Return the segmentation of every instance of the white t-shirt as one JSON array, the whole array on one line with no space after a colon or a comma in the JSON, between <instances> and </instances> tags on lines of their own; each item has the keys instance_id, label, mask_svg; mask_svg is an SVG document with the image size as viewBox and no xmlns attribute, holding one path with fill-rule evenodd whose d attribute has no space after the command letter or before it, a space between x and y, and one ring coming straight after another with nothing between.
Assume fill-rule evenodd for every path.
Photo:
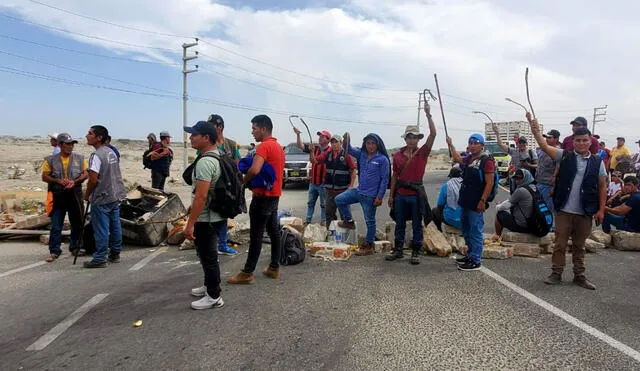
<instances>
[{"instance_id":1,"label":"white t-shirt","mask_svg":"<svg viewBox=\"0 0 640 371\"><path fill-rule=\"evenodd\" d=\"M611 182L608 187L608 191L607 193L608 197L610 197L614 195L614 194L622 189L622 185L617 183Z\"/></svg>"}]
</instances>

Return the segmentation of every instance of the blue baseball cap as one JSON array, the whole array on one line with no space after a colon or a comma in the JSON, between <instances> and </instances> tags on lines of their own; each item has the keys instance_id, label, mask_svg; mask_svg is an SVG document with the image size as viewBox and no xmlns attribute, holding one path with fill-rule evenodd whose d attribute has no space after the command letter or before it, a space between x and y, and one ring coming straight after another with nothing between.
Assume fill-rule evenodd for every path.
<instances>
[{"instance_id":1,"label":"blue baseball cap","mask_svg":"<svg viewBox=\"0 0 640 371\"><path fill-rule=\"evenodd\" d=\"M214 123L205 121L198 121L196 124L190 127L184 127L184 131L191 134L207 135L211 135L216 134L216 128Z\"/></svg>"},{"instance_id":2,"label":"blue baseball cap","mask_svg":"<svg viewBox=\"0 0 640 371\"><path fill-rule=\"evenodd\" d=\"M471 141L473 139L477 141L479 143L484 145L485 143L484 137L480 134L478 133L474 133L469 137L469 141Z\"/></svg>"}]
</instances>

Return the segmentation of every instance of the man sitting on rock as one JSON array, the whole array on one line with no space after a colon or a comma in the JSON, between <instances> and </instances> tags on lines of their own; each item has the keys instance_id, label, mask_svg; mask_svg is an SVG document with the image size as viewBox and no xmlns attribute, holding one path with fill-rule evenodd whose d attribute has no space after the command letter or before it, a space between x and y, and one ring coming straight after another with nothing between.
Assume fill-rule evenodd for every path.
<instances>
[{"instance_id":1,"label":"man sitting on rock","mask_svg":"<svg viewBox=\"0 0 640 371\"><path fill-rule=\"evenodd\" d=\"M630 196L624 204L614 207L605 207L606 214L602 226L603 231L606 233L611 233L611 226L615 226L617 230L632 232L640 232L640 192L638 192L638 178L634 176L628 176L624 178L623 191Z\"/></svg>"},{"instance_id":2,"label":"man sitting on rock","mask_svg":"<svg viewBox=\"0 0 640 371\"><path fill-rule=\"evenodd\" d=\"M494 240L499 240L502 234L503 229L506 228L511 231L521 233L531 233L533 232L528 224L527 220L531 217L534 211L534 199L529 190L536 192L536 186L532 184L534 180L532 175L527 169L518 169L513 176L516 186L515 190L508 200L496 205L497 213L495 220L495 226L496 234L491 238Z\"/></svg>"},{"instance_id":3,"label":"man sitting on rock","mask_svg":"<svg viewBox=\"0 0 640 371\"><path fill-rule=\"evenodd\" d=\"M461 220L462 208L458 203L460 190L462 183L462 171L458 164L457 166L452 167L448 176L449 180L445 183L441 187L437 201L437 206L432 211L434 223L439 230L442 231L442 223L446 224L462 231Z\"/></svg>"}]
</instances>

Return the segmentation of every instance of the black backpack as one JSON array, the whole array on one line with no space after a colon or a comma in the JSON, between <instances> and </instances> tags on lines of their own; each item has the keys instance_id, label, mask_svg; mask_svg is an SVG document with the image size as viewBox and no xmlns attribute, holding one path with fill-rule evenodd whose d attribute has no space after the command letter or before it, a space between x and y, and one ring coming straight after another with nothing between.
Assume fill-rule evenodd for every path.
<instances>
[{"instance_id":1,"label":"black backpack","mask_svg":"<svg viewBox=\"0 0 640 371\"><path fill-rule=\"evenodd\" d=\"M486 201L491 203L495 198L499 191L499 182L500 178L497 169L496 165L494 172L494 183L491 191ZM482 154L480 157L480 161L478 171L479 169L480 178L483 183L485 181L484 176L484 169L486 161L489 159L495 160L492 155L488 154Z\"/></svg>"},{"instance_id":2,"label":"black backpack","mask_svg":"<svg viewBox=\"0 0 640 371\"><path fill-rule=\"evenodd\" d=\"M533 204L533 213L527 220L528 226L533 234L538 237L543 237L549 233L553 224L553 215L540 192L538 190L534 191L529 185L523 187L531 193Z\"/></svg>"},{"instance_id":3,"label":"black backpack","mask_svg":"<svg viewBox=\"0 0 640 371\"><path fill-rule=\"evenodd\" d=\"M183 173L183 178L186 184L192 185L192 175L195 170L196 163L203 157L213 157L219 161L221 172L219 179L211 186L210 193L212 196L209 205L209 209L219 214L225 218L233 218L239 214L247 212L244 187L241 174L233 160L226 156L222 156L212 153L206 153L197 157L194 161Z\"/></svg>"},{"instance_id":4,"label":"black backpack","mask_svg":"<svg viewBox=\"0 0 640 371\"><path fill-rule=\"evenodd\" d=\"M146 169L151 167L151 159L152 158L148 157L149 153L153 150L149 149L145 151L144 152L142 158L143 168Z\"/></svg>"},{"instance_id":5,"label":"black backpack","mask_svg":"<svg viewBox=\"0 0 640 371\"><path fill-rule=\"evenodd\" d=\"M279 263L283 265L294 265L303 262L306 256L306 251L301 235L293 232L286 226L280 230L280 247L281 251Z\"/></svg>"}]
</instances>

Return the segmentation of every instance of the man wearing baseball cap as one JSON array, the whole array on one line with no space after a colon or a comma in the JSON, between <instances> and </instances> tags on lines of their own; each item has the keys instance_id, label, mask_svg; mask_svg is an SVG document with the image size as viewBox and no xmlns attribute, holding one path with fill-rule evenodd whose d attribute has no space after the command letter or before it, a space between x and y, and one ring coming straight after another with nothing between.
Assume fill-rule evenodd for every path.
<instances>
[{"instance_id":1,"label":"man wearing baseball cap","mask_svg":"<svg viewBox=\"0 0 640 371\"><path fill-rule=\"evenodd\" d=\"M555 176L558 163L545 152L543 151L538 151L538 166L535 177L536 183L536 187L543 197L549 209L554 213L553 200L551 195L555 182ZM559 148L560 131L553 129L543 135L548 145L555 148Z\"/></svg>"},{"instance_id":2,"label":"man wearing baseball cap","mask_svg":"<svg viewBox=\"0 0 640 371\"><path fill-rule=\"evenodd\" d=\"M631 152L625 144L625 137L616 137L617 143L616 147L612 148L610 152L611 156L609 167L610 171L614 171L620 161L625 157L631 157Z\"/></svg>"},{"instance_id":3,"label":"man wearing baseball cap","mask_svg":"<svg viewBox=\"0 0 640 371\"><path fill-rule=\"evenodd\" d=\"M148 155L151 161L150 165L151 173L152 188L164 191L164 189L166 179L170 174L170 168L173 158L173 152L169 145L171 137L170 133L167 131L160 131L160 141L153 145L151 152Z\"/></svg>"},{"instance_id":4,"label":"man wearing baseball cap","mask_svg":"<svg viewBox=\"0 0 640 371\"><path fill-rule=\"evenodd\" d=\"M464 166L463 180L460 191L459 204L462 208L461 223L465 241L468 247L468 252L467 256L457 259L458 269L465 271L480 270L484 239L484 213L488 206L488 199L494 187L495 160L486 154L484 148L485 140L481 134L476 133L471 135L468 140L468 148L469 155L463 159L453 146L451 137L446 138L449 149L454 161Z\"/></svg>"},{"instance_id":5,"label":"man wearing baseball cap","mask_svg":"<svg viewBox=\"0 0 640 371\"><path fill-rule=\"evenodd\" d=\"M87 170L89 162L80 154L73 152L74 146L79 142L66 133L61 133L56 137L56 141L60 147L60 153L46 157L42 167L42 180L46 182L53 198L53 208L51 214L51 227L49 243L49 256L45 261L54 262L61 254L62 231L65 217L68 213L71 229L71 241L69 245L70 253L76 248L82 228L83 205L82 198L82 184L88 177Z\"/></svg>"},{"instance_id":6,"label":"man wearing baseball cap","mask_svg":"<svg viewBox=\"0 0 640 371\"><path fill-rule=\"evenodd\" d=\"M572 127L572 134L564 138L560 147L561 149L571 151L574 149L573 133L581 129L588 129L588 124L587 120L583 117L578 116L570 124ZM598 154L599 150L599 144L597 139L591 136L591 142L589 150L592 154Z\"/></svg>"},{"instance_id":7,"label":"man wearing baseball cap","mask_svg":"<svg viewBox=\"0 0 640 371\"><path fill-rule=\"evenodd\" d=\"M324 181L322 185L326 194L325 202L326 226L329 227L332 221L337 220L336 212L338 211L337 205L335 201L335 197L347 190L354 187L356 178L355 163L352 157L346 153L342 146L343 137L339 135L333 135L330 140L330 150L323 152L316 158L314 150L310 154L311 162L314 166L321 165L326 165L326 173ZM341 220L345 216L341 214Z\"/></svg>"},{"instance_id":8,"label":"man wearing baseball cap","mask_svg":"<svg viewBox=\"0 0 640 371\"><path fill-rule=\"evenodd\" d=\"M224 129L225 125L224 120L219 114L212 114L208 117L207 121L213 124L216 129L217 137L216 146L221 155L227 156L237 165L240 160L240 155L239 148L236 142L224 136ZM238 251L228 245L228 228L226 224L219 229L218 240L218 254L233 256L238 254Z\"/></svg>"},{"instance_id":9,"label":"man wearing baseball cap","mask_svg":"<svg viewBox=\"0 0 640 371\"><path fill-rule=\"evenodd\" d=\"M52 153L52 155L55 155L61 152L59 151L61 150L58 142L57 143L57 138L59 134L60 133L51 133L48 135L50 139L50 144L53 148Z\"/></svg>"},{"instance_id":10,"label":"man wearing baseball cap","mask_svg":"<svg viewBox=\"0 0 640 371\"><path fill-rule=\"evenodd\" d=\"M312 164L310 181L308 193L307 212L305 222L307 224L311 223L315 209L316 202L320 197L321 217L321 224L325 224L326 218L325 205L326 197L323 185L325 179L326 167L324 163ZM297 138L296 146L306 153L313 153L316 158L329 150L329 143L332 136L330 132L326 130L318 131L318 145L311 149L309 144L303 143L301 136L301 131L295 127L293 129Z\"/></svg>"}]
</instances>

